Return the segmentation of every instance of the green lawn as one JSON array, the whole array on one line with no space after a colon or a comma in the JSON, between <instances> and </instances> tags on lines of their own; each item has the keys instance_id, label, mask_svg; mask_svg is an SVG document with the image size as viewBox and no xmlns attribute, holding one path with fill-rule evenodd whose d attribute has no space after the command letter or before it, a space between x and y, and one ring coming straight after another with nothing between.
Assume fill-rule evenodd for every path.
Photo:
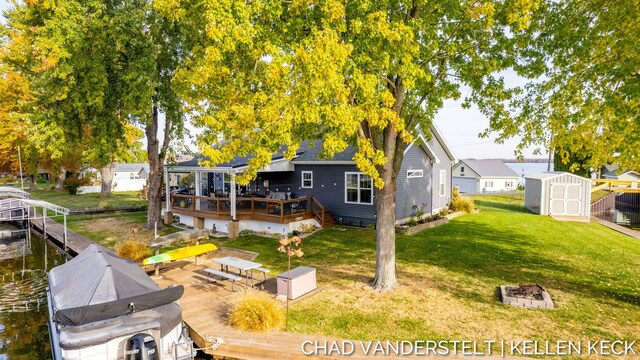
<instances>
[{"instance_id":1,"label":"green lawn","mask_svg":"<svg viewBox=\"0 0 640 360\"><path fill-rule=\"evenodd\" d=\"M295 332L361 340L411 339L534 340L574 340L635 339L640 331L640 242L595 223L558 222L549 217L531 214L522 208L522 197L498 196L473 197L481 213L454 218L449 224L414 235L397 237L397 266L400 285L396 290L380 294L373 292L368 285L374 276L375 254L375 234L373 230L339 227L323 230L305 240L303 258L293 260L293 266L304 265L318 268L319 293L294 304L290 312L290 329ZM499 302L496 290L500 284L536 283L546 287L558 307L554 310L532 310L505 306ZM286 270L286 257L276 251L277 241L255 236L245 236L238 239L225 241L218 244L260 252L258 259L276 275Z\"/></svg>"},{"instance_id":2,"label":"green lawn","mask_svg":"<svg viewBox=\"0 0 640 360\"><path fill-rule=\"evenodd\" d=\"M68 217L68 224L69 228L79 233L104 246L113 249L118 241L132 239L143 241L150 241L154 236L154 230L144 230L148 216L145 210L141 212L127 212L93 215L76 215ZM178 231L179 229L171 226L159 231L159 235L164 235ZM133 230L135 227L137 230L134 236Z\"/></svg>"},{"instance_id":3,"label":"green lawn","mask_svg":"<svg viewBox=\"0 0 640 360\"><path fill-rule=\"evenodd\" d=\"M98 193L91 194L71 195L65 190L40 190L31 193L32 198L43 200L58 205L71 209L102 208L112 208L120 206L145 206L148 202L139 198L139 191L115 192L108 196L104 196Z\"/></svg>"}]
</instances>

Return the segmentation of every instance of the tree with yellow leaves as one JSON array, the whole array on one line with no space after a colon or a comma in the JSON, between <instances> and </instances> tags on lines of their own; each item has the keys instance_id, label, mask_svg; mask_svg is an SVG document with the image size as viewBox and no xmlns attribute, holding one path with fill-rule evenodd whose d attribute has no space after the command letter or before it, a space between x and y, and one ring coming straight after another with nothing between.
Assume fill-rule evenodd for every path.
<instances>
[{"instance_id":1,"label":"tree with yellow leaves","mask_svg":"<svg viewBox=\"0 0 640 360\"><path fill-rule=\"evenodd\" d=\"M396 287L395 236L395 212L396 180L406 146L423 129L428 129L436 112L447 98L459 98L461 85L467 86L480 103L490 104L504 100L506 89L497 72L513 65L519 44L516 40L527 26L538 5L538 0L499 1L405 0L240 1L224 0L202 3L196 0L158 0L154 6L185 26L189 39L184 64L175 74L181 93L196 123L204 129L200 142L201 151L211 158L210 164L226 162L236 156L253 155L247 171L236 179L240 183L245 183L256 176L257 171L269 163L273 154L285 148L285 157L292 158L302 140L323 139L322 157L330 158L350 145L358 147L353 159L361 171L371 176L376 188L377 234L376 239L377 263L373 287L380 291Z\"/></svg>"}]
</instances>

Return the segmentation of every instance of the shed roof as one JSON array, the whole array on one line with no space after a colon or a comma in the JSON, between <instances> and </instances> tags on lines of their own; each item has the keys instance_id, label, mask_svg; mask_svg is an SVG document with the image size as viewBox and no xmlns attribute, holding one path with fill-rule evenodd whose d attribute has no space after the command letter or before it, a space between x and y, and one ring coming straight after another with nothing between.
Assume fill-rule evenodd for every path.
<instances>
[{"instance_id":1,"label":"shed roof","mask_svg":"<svg viewBox=\"0 0 640 360\"><path fill-rule=\"evenodd\" d=\"M563 175L567 175L578 178L588 181L592 181L591 180L577 175L566 172L554 171L552 172L543 172L530 175L525 177L525 179L536 179L541 180L558 177Z\"/></svg>"},{"instance_id":2,"label":"shed roof","mask_svg":"<svg viewBox=\"0 0 640 360\"><path fill-rule=\"evenodd\" d=\"M481 177L498 177L517 178L520 176L500 160L494 159L475 160L477 159L464 159L459 162L456 166L457 166L461 163L465 164Z\"/></svg>"}]
</instances>

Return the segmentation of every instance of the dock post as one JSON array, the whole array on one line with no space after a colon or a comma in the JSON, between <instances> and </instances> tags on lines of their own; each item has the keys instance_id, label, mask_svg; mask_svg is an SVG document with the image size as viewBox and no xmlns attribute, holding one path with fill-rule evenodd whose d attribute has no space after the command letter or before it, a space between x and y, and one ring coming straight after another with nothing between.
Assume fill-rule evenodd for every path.
<instances>
[{"instance_id":1,"label":"dock post","mask_svg":"<svg viewBox=\"0 0 640 360\"><path fill-rule=\"evenodd\" d=\"M43 208L43 237L45 241L47 240L46 223L46 215L47 211L46 208Z\"/></svg>"},{"instance_id":2,"label":"dock post","mask_svg":"<svg viewBox=\"0 0 640 360\"><path fill-rule=\"evenodd\" d=\"M63 250L66 254L67 252L67 220L66 213L63 217L64 226L63 231Z\"/></svg>"}]
</instances>

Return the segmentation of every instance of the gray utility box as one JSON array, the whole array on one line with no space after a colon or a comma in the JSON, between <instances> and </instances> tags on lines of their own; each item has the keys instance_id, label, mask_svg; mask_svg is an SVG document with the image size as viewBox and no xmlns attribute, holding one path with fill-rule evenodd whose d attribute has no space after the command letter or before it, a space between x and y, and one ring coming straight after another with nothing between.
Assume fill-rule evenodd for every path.
<instances>
[{"instance_id":1,"label":"gray utility box","mask_svg":"<svg viewBox=\"0 0 640 360\"><path fill-rule=\"evenodd\" d=\"M289 291L289 300L295 299L315 289L316 289L316 268L301 266L291 270L290 276L291 280ZM277 284L278 296L286 296L287 294L288 273L285 272L277 276Z\"/></svg>"}]
</instances>

